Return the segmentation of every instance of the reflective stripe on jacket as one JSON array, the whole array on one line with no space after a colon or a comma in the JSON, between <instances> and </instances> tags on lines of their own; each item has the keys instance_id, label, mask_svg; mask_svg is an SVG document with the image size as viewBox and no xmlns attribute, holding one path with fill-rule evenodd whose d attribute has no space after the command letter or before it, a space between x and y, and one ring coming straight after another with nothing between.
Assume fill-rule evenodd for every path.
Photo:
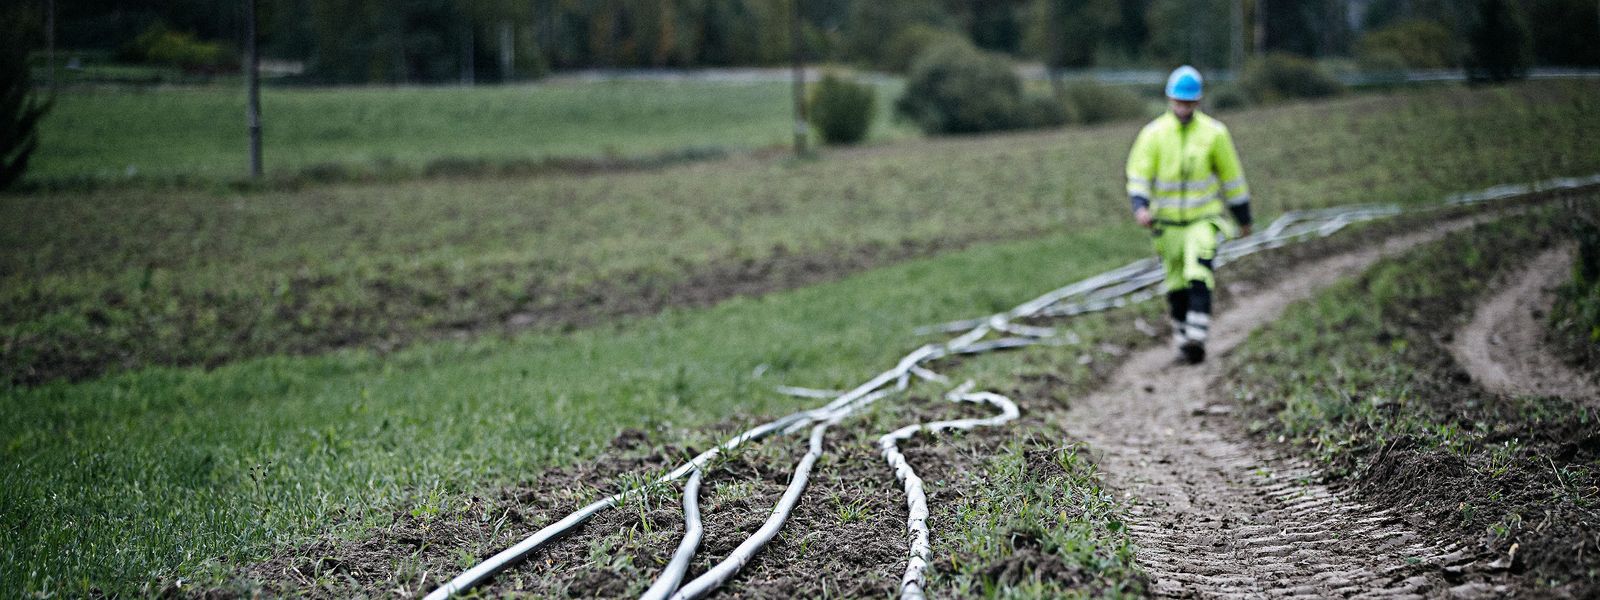
<instances>
[{"instance_id":1,"label":"reflective stripe on jacket","mask_svg":"<svg viewBox=\"0 0 1600 600\"><path fill-rule=\"evenodd\" d=\"M1198 111L1186 126L1170 111L1146 125L1136 138L1127 162L1127 192L1137 206L1140 198L1148 201L1155 219L1162 221L1185 222L1222 216L1225 204L1238 207L1249 202L1249 191L1236 150L1226 127L1222 123Z\"/></svg>"}]
</instances>

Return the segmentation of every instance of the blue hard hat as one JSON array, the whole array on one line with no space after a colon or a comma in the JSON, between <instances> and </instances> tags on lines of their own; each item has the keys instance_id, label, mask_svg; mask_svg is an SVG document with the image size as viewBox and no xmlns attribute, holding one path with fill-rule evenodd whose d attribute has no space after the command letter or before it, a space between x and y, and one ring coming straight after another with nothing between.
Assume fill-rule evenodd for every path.
<instances>
[{"instance_id":1,"label":"blue hard hat","mask_svg":"<svg viewBox=\"0 0 1600 600\"><path fill-rule=\"evenodd\" d=\"M1199 72L1191 66L1185 65L1174 70L1170 75L1167 81L1165 92L1169 98L1185 101L1198 101L1202 98L1203 79Z\"/></svg>"}]
</instances>

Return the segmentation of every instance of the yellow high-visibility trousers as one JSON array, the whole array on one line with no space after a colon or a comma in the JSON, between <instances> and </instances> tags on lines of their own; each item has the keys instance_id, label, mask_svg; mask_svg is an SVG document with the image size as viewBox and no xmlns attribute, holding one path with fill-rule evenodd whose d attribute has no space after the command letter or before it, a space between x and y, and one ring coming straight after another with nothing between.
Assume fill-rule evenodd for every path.
<instances>
[{"instance_id":1,"label":"yellow high-visibility trousers","mask_svg":"<svg viewBox=\"0 0 1600 600\"><path fill-rule=\"evenodd\" d=\"M1226 230L1225 225L1218 219L1202 219L1185 224L1158 222L1153 226L1154 248L1165 270L1165 290L1171 292L1190 288L1190 282L1200 282L1208 289L1214 289L1213 263L1220 239Z\"/></svg>"}]
</instances>

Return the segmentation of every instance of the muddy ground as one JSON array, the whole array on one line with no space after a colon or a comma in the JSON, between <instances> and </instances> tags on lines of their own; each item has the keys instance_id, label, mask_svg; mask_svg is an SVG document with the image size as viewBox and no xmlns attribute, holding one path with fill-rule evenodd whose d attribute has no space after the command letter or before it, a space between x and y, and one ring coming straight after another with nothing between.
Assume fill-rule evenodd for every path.
<instances>
[{"instance_id":1,"label":"muddy ground","mask_svg":"<svg viewBox=\"0 0 1600 600\"><path fill-rule=\"evenodd\" d=\"M1209 391L1227 373L1228 349L1290 301L1311 293L1329 277L1356 272L1383 252L1375 242L1409 232L1412 245L1444 232L1417 228L1474 212L1466 209L1414 219L1401 219L1243 259L1223 272L1216 360L1206 366L1173 370L1161 339L1136 332L1134 310L1108 314L1118 334L1081 353L1077 377L1027 376L1000 392L1018 401L1023 417L1012 426L935 439L922 436L902 447L928 485L934 536L953 527L940 507L975 490L985 459L1023 431L1042 432L1023 453L1046 452L1087 439L1112 485L1135 502L1130 520L1151 593L1177 596L1248 591L1268 587L1314 596L1358 590L1430 594L1492 594L1523 566L1456 529L1441 527L1443 506L1460 496L1448 465L1424 465L1427 456L1392 447L1359 481L1331 481L1281 447L1244 431L1228 399ZM700 449L675 445L684 433L625 431L609 451L584 466L547 471L440 515L395 512L392 523L348 537L328 535L243 568L234 581L205 595L412 596L423 592L623 482L640 482ZM790 524L718 597L884 597L895 592L906 554L903 494L872 445L877 435L901 424L959 416L987 416L987 410L915 395L841 424L831 432L826 453ZM492 580L483 591L492 595L635 597L666 561L683 530L675 487L600 514L573 534ZM708 472L701 500L707 534L690 576L707 567L757 527L781 492L806 443L798 436L757 444L725 457ZM933 582L960 562L994 560L973 570L1004 586L1048 576L1092 591L1122 584L1061 564L1019 534L1004 557L935 556ZM726 437L753 422L745 417L721 423L707 439ZM1415 497L1438 497L1415 511ZM1042 355L1025 352L1020 360L1038 361ZM1071 373L1071 364L1044 365ZM1534 500L1522 494L1507 502ZM1145 590L1140 579L1129 591Z\"/></svg>"},{"instance_id":2,"label":"muddy ground","mask_svg":"<svg viewBox=\"0 0 1600 600\"><path fill-rule=\"evenodd\" d=\"M1547 218L1533 218L1518 237L1501 230L1487 230L1448 239L1435 251L1405 263L1413 279L1429 279L1429 284L1417 284L1410 300L1372 307L1383 323L1376 340L1383 344L1405 344L1405 366L1411 373L1406 411L1389 406L1391 420L1412 419L1471 433L1461 447L1443 446L1406 434L1376 445L1360 430L1332 430L1333 438L1345 440L1326 466L1345 495L1406 515L1406 522L1438 543L1477 556L1472 565L1458 564L1437 574L1452 586L1472 585L1462 593L1493 593L1502 584L1513 594L1543 597L1590 597L1599 592L1595 575L1600 559L1600 514L1594 501L1600 497L1593 475L1600 464L1600 443L1592 397L1578 395L1502 393L1484 389L1449 350L1461 336L1472 334L1474 313L1497 313L1496 300L1519 280L1552 276L1539 271L1560 266L1538 259L1563 237ZM1254 399L1282 395L1237 366L1226 376L1244 388L1240 422L1264 423L1255 440L1268 445L1284 432L1271 425L1282 404ZM1496 359L1518 364L1540 351L1540 335L1502 338ZM1356 280L1357 291L1398 284L1369 273ZM1524 299L1516 311L1545 312L1536 299ZM1473 268L1459 258L1473 252L1484 258ZM1337 344L1339 323L1327 323L1327 337ZM1501 454L1495 450L1503 445L1514 450Z\"/></svg>"},{"instance_id":3,"label":"muddy ground","mask_svg":"<svg viewBox=\"0 0 1600 600\"><path fill-rule=\"evenodd\" d=\"M1322 285L1362 271L1381 258L1433 240L1472 221L1463 219L1393 238L1368 248L1297 264L1285 277L1237 297L1213 320L1214 337L1207 347L1215 356L1204 365L1173 367L1173 351L1157 347L1136 354L1101 391L1076 403L1059 425L1094 448L1112 485L1123 490L1135 505L1133 530L1145 551L1141 561L1152 577L1154 594L1161 596L1255 597L1265 593L1276 596L1330 597L1357 594L1403 597L1424 592L1467 592L1484 585L1492 592L1497 581L1464 581L1475 557L1441 540L1428 540L1426 527L1415 527L1400 516L1346 496L1324 484L1316 470L1240 434L1223 380L1231 352L1253 330L1273 321L1289 304L1315 294ZM1460 575L1454 583L1443 578L1446 568Z\"/></svg>"},{"instance_id":4,"label":"muddy ground","mask_svg":"<svg viewBox=\"0 0 1600 600\"><path fill-rule=\"evenodd\" d=\"M1529 260L1527 266L1502 276L1492 288L1498 290L1479 304L1468 324L1455 334L1449 347L1453 356L1480 386L1496 394L1556 396L1600 402L1600 390L1591 375L1577 372L1544 343L1545 321L1555 301L1555 288L1570 280L1575 249L1568 244L1541 252Z\"/></svg>"}]
</instances>

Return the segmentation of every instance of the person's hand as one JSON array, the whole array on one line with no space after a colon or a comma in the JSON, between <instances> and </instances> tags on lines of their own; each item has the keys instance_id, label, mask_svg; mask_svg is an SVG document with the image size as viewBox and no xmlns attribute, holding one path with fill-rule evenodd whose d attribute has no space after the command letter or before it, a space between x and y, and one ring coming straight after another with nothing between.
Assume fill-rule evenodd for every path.
<instances>
[{"instance_id":1,"label":"person's hand","mask_svg":"<svg viewBox=\"0 0 1600 600\"><path fill-rule=\"evenodd\" d=\"M1244 224L1239 226L1240 236L1238 237L1247 237L1251 235L1253 230L1252 225L1248 224Z\"/></svg>"},{"instance_id":2,"label":"person's hand","mask_svg":"<svg viewBox=\"0 0 1600 600\"><path fill-rule=\"evenodd\" d=\"M1153 221L1153 217L1150 210L1146 207L1141 207L1135 211L1134 216L1139 225L1146 228L1150 227Z\"/></svg>"}]
</instances>

